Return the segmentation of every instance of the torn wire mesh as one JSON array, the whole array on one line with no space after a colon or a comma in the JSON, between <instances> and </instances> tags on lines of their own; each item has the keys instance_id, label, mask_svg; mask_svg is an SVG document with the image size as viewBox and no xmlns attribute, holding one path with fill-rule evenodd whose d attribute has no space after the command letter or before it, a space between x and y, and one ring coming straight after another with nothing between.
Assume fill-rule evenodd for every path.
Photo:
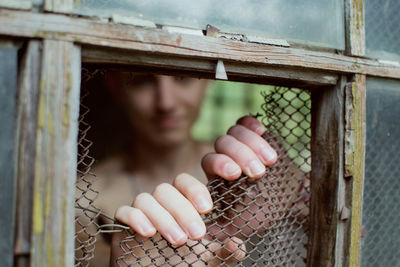
<instances>
[{"instance_id":1,"label":"torn wire mesh","mask_svg":"<svg viewBox=\"0 0 400 267\"><path fill-rule=\"evenodd\" d=\"M158 234L152 238L144 238L130 231L125 231L120 242L120 254L117 259L118 266L225 266L231 264L235 266L305 266L306 262L308 238L309 192L310 150L310 140L311 136L310 125L311 117L310 112L311 104L310 96L307 91L277 87L269 93L264 94L265 103L262 107L265 113L263 120L268 130L264 137L278 153L279 160L273 165L267 168L266 174L258 180L253 180L244 176L235 181L228 181L218 178L211 180L208 185L214 204L213 211L203 217L207 226L207 234L205 238L199 241L190 241L179 247L173 247L162 237Z\"/></svg>"},{"instance_id":2,"label":"torn wire mesh","mask_svg":"<svg viewBox=\"0 0 400 267\"><path fill-rule=\"evenodd\" d=\"M75 266L88 266L90 261L94 256L96 237L100 230L97 221L98 216L101 214L101 211L95 207L94 202L99 193L93 189L93 184L95 180L95 176L91 171L92 166L94 163L95 159L89 155L89 150L92 145L91 141L87 139L87 132L91 129L90 125L85 122L85 117L89 111L89 108L83 104L83 100L90 94L88 90L83 89L81 93L79 125L78 148L78 163L77 170L78 170L76 186L75 207L76 207L75 226ZM90 80L93 76L98 75L98 70L92 73L85 69L82 70L82 88L86 88L85 83Z\"/></svg>"}]
</instances>

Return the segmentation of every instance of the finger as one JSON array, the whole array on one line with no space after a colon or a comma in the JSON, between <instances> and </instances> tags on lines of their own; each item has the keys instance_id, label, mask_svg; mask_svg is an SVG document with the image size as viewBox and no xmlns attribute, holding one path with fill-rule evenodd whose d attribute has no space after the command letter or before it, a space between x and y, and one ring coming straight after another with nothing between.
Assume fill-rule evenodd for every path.
<instances>
[{"instance_id":1,"label":"finger","mask_svg":"<svg viewBox=\"0 0 400 267\"><path fill-rule=\"evenodd\" d=\"M265 126L255 118L252 116L245 116L238 119L237 124L241 125L253 131L259 135L261 136L266 130Z\"/></svg>"},{"instance_id":2,"label":"finger","mask_svg":"<svg viewBox=\"0 0 400 267\"><path fill-rule=\"evenodd\" d=\"M173 217L164 207L159 204L153 196L147 193L140 193L136 198L133 205L134 207L143 211L146 216L165 239L169 241L173 245L178 246L184 244L187 240L187 236L178 224Z\"/></svg>"},{"instance_id":3,"label":"finger","mask_svg":"<svg viewBox=\"0 0 400 267\"><path fill-rule=\"evenodd\" d=\"M181 227L187 234L192 240L199 240L205 235L206 231L206 227L199 214L189 200L184 197L176 188L169 184L163 183L158 186L153 193L154 198L170 213Z\"/></svg>"},{"instance_id":4,"label":"finger","mask_svg":"<svg viewBox=\"0 0 400 267\"><path fill-rule=\"evenodd\" d=\"M115 218L119 221L129 226L138 233L144 237L152 237L156 233L156 229L150 221L142 211L136 208L131 207L127 206L123 206L118 208L115 214Z\"/></svg>"},{"instance_id":5,"label":"finger","mask_svg":"<svg viewBox=\"0 0 400 267\"><path fill-rule=\"evenodd\" d=\"M241 168L245 174L252 178L260 178L265 172L265 166L261 162L253 151L246 145L230 135L225 135L220 137L219 137L215 143L215 149L217 153L225 154L236 162Z\"/></svg>"},{"instance_id":6,"label":"finger","mask_svg":"<svg viewBox=\"0 0 400 267\"><path fill-rule=\"evenodd\" d=\"M224 259L224 262L229 263L227 264L237 262L243 259L246 255L246 247L243 241L240 239L236 237L232 237L225 240L224 245L219 251L218 249L217 255L223 259Z\"/></svg>"},{"instance_id":7,"label":"finger","mask_svg":"<svg viewBox=\"0 0 400 267\"><path fill-rule=\"evenodd\" d=\"M201 242L201 246L194 246L194 252L198 255L200 255L201 259L206 262L210 266L220 266L221 263L228 264L238 262L244 259L246 255L246 247L243 241L235 236L231 238L227 238L224 242L214 241L210 241L204 238Z\"/></svg>"},{"instance_id":8,"label":"finger","mask_svg":"<svg viewBox=\"0 0 400 267\"><path fill-rule=\"evenodd\" d=\"M175 178L174 183L175 188L181 192L191 203L196 209L200 214L205 214L211 211L213 204L210 194L206 186L198 180L192 176L187 174L180 174Z\"/></svg>"},{"instance_id":9,"label":"finger","mask_svg":"<svg viewBox=\"0 0 400 267\"><path fill-rule=\"evenodd\" d=\"M222 154L213 153L209 153L204 156L201 163L202 167L208 178L212 178L217 175L227 180L233 180L239 178L242 172L240 166L234 162L231 158L226 155Z\"/></svg>"},{"instance_id":10,"label":"finger","mask_svg":"<svg viewBox=\"0 0 400 267\"><path fill-rule=\"evenodd\" d=\"M228 130L228 134L234 137L241 142L245 144L253 150L258 157L264 164L268 166L274 164L277 159L277 154L275 150L265 141L265 139L260 136L256 133L241 125L235 125Z\"/></svg>"}]
</instances>

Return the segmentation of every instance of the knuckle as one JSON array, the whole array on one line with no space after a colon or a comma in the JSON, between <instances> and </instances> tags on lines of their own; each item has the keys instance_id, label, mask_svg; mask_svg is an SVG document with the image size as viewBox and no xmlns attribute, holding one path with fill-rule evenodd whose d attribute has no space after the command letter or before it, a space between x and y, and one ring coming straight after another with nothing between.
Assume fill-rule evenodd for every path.
<instances>
[{"instance_id":1,"label":"knuckle","mask_svg":"<svg viewBox=\"0 0 400 267\"><path fill-rule=\"evenodd\" d=\"M245 125L250 122L251 122L255 119L252 117L253 116L247 115L242 117L236 122L239 124Z\"/></svg>"},{"instance_id":2,"label":"knuckle","mask_svg":"<svg viewBox=\"0 0 400 267\"><path fill-rule=\"evenodd\" d=\"M185 180L190 175L186 173L180 173L182 174L177 175L174 180L173 184L176 185L181 183L181 181Z\"/></svg>"},{"instance_id":3,"label":"knuckle","mask_svg":"<svg viewBox=\"0 0 400 267\"><path fill-rule=\"evenodd\" d=\"M153 196L158 196L164 193L165 191L170 190L170 188L173 186L167 183L162 183L158 185L157 185L153 192Z\"/></svg>"},{"instance_id":4,"label":"knuckle","mask_svg":"<svg viewBox=\"0 0 400 267\"><path fill-rule=\"evenodd\" d=\"M200 194L204 194L204 192L208 192L208 191L205 185L200 183L198 184L194 184L187 188L187 193L192 196L194 196Z\"/></svg>"},{"instance_id":5,"label":"knuckle","mask_svg":"<svg viewBox=\"0 0 400 267\"><path fill-rule=\"evenodd\" d=\"M122 207L118 207L115 212L114 217L117 219L121 218L124 213L125 213L126 207L127 206L120 206Z\"/></svg>"},{"instance_id":6,"label":"knuckle","mask_svg":"<svg viewBox=\"0 0 400 267\"><path fill-rule=\"evenodd\" d=\"M234 148L233 153L236 157L236 161L237 161L241 159L247 159L249 161L253 160L254 157L253 156L250 152L249 154L249 148L247 146L243 145L239 145Z\"/></svg>"},{"instance_id":7,"label":"knuckle","mask_svg":"<svg viewBox=\"0 0 400 267\"><path fill-rule=\"evenodd\" d=\"M235 125L231 127L230 127L227 133L230 135L234 135L232 136L242 133L244 131L245 127L241 125Z\"/></svg>"},{"instance_id":8,"label":"knuckle","mask_svg":"<svg viewBox=\"0 0 400 267\"><path fill-rule=\"evenodd\" d=\"M138 194L135 198L133 205L133 207L139 207L141 206L143 202L147 201L147 200L152 197L151 196L149 193L145 192Z\"/></svg>"},{"instance_id":9,"label":"knuckle","mask_svg":"<svg viewBox=\"0 0 400 267\"><path fill-rule=\"evenodd\" d=\"M232 137L228 135L223 135L219 137L218 137L216 141L215 140L215 145L216 149L220 148L226 144L226 143L230 141Z\"/></svg>"},{"instance_id":10,"label":"knuckle","mask_svg":"<svg viewBox=\"0 0 400 267\"><path fill-rule=\"evenodd\" d=\"M128 221L129 225L133 225L137 217L137 214L136 210L132 209L126 212L128 213L126 214Z\"/></svg>"}]
</instances>

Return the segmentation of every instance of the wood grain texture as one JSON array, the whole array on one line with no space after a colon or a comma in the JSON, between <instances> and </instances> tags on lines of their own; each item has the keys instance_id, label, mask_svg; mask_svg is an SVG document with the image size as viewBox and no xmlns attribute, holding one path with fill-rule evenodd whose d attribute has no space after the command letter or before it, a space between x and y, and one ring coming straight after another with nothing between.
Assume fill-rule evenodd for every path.
<instances>
[{"instance_id":1,"label":"wood grain texture","mask_svg":"<svg viewBox=\"0 0 400 267\"><path fill-rule=\"evenodd\" d=\"M41 53L41 41L34 40L29 42L24 52L20 65L20 71L18 81L17 125L16 137L19 143L15 146L18 148L17 175L18 187L16 217L16 231L14 252L15 254L15 262L17 266L26 266L26 260L29 259L31 246L32 205L35 149L37 122L38 96L39 88Z\"/></svg>"},{"instance_id":2,"label":"wood grain texture","mask_svg":"<svg viewBox=\"0 0 400 267\"><path fill-rule=\"evenodd\" d=\"M311 144L312 164L310 228L310 247L308 253L308 266L325 266L323 267L335 266L336 246L336 239L338 219L338 181L342 178L343 166L343 98L341 82L336 87L326 88L326 90L312 90L312 139Z\"/></svg>"},{"instance_id":3,"label":"wood grain texture","mask_svg":"<svg viewBox=\"0 0 400 267\"><path fill-rule=\"evenodd\" d=\"M366 111L366 79L365 75L356 75L354 82L348 87L346 101L346 135L345 152L345 174L351 181L351 194L350 198L351 212L350 238L347 250L349 257L346 266L358 267L360 264L360 245L362 221L362 215L363 184L364 178L365 154Z\"/></svg>"},{"instance_id":4,"label":"wood grain texture","mask_svg":"<svg viewBox=\"0 0 400 267\"><path fill-rule=\"evenodd\" d=\"M0 265L6 267L13 267L13 253L14 233L15 221L14 216L16 207L15 202L16 187L15 174L16 156L17 152L15 148L15 115L17 84L18 60L18 47L0 46L0 128L0 215L0 257L1 261Z\"/></svg>"},{"instance_id":5,"label":"wood grain texture","mask_svg":"<svg viewBox=\"0 0 400 267\"><path fill-rule=\"evenodd\" d=\"M113 49L90 46L86 46L82 48L82 59L83 63L96 65L100 68L103 67L108 68L139 69L143 70L147 68L150 71L155 72L158 70L182 75L184 73L202 76L211 79L215 78L215 71L217 63L216 59L188 58L170 55L166 56L154 54L141 53L117 49ZM260 64L248 64L244 65L237 62L225 62L225 68L230 81L253 82L257 82L271 84L278 84L282 86L308 87L312 86L333 85L337 83L338 75L334 73L330 73L316 70L310 71L286 67L282 67L278 68L273 66Z\"/></svg>"},{"instance_id":6,"label":"wood grain texture","mask_svg":"<svg viewBox=\"0 0 400 267\"><path fill-rule=\"evenodd\" d=\"M354 56L365 56L365 30L364 7L364 0L345 0L346 25L346 54Z\"/></svg>"},{"instance_id":7,"label":"wood grain texture","mask_svg":"<svg viewBox=\"0 0 400 267\"><path fill-rule=\"evenodd\" d=\"M400 78L400 67L379 62L375 60L352 57L326 52L320 52L297 48L291 48L229 40L210 37L168 33L160 29L149 29L134 26L101 22L89 19L72 17L63 15L30 13L21 11L15 11L0 9L0 34L12 36L42 38L72 41L82 44L124 49L128 51L137 51L154 54L207 59L222 59L225 64L230 61L237 62L244 66L249 63L268 65L276 68L285 67L307 70L320 70L329 72L367 74L372 76Z\"/></svg>"},{"instance_id":8,"label":"wood grain texture","mask_svg":"<svg viewBox=\"0 0 400 267\"><path fill-rule=\"evenodd\" d=\"M77 142L79 107L80 67L80 49L70 42L48 40L44 40L43 47L37 122L36 145L33 204L31 266L35 267L50 266L73 266L74 262L73 252L74 248L74 199L77 158Z\"/></svg>"}]
</instances>

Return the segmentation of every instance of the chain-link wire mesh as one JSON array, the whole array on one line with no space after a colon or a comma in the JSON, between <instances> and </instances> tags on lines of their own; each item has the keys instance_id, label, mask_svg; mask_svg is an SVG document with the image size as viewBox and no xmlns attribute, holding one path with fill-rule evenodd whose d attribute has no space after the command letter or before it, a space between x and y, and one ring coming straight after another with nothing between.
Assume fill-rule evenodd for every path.
<instances>
[{"instance_id":1,"label":"chain-link wire mesh","mask_svg":"<svg viewBox=\"0 0 400 267\"><path fill-rule=\"evenodd\" d=\"M89 262L94 256L96 236L99 232L99 226L97 223L97 219L101 212L95 207L94 202L99 193L93 189L93 184L95 180L95 175L91 171L91 167L93 166L95 159L89 155L89 150L92 145L91 141L87 139L87 134L91 127L88 123L85 122L85 118L89 111L89 108L83 104L83 100L89 96L89 92L86 88L85 83L91 79L97 72L90 73L88 69L82 69L82 75L81 98L79 124L78 149L78 159L75 204L76 211L75 222L75 266L88 266Z\"/></svg>"},{"instance_id":2,"label":"chain-link wire mesh","mask_svg":"<svg viewBox=\"0 0 400 267\"><path fill-rule=\"evenodd\" d=\"M398 162L400 158L400 127L399 123L400 108L399 104L400 98L400 83L394 83L392 89L389 83L384 83L378 80L378 83L368 80L367 83L367 120L366 143L365 174L363 200L363 235L361 245L361 266L365 267L380 266L400 266L400 166Z\"/></svg>"},{"instance_id":3,"label":"chain-link wire mesh","mask_svg":"<svg viewBox=\"0 0 400 267\"><path fill-rule=\"evenodd\" d=\"M199 241L190 241L179 247L172 247L160 234L152 238L144 238L130 231L125 231L120 240L120 254L117 260L118 266L225 266L231 264L238 266L304 266L306 262L308 237L309 193L308 177L310 169L310 142L311 134L310 127L311 117L310 112L311 104L309 92L296 89L278 88L264 95L265 103L262 107L265 113L263 121L268 130L264 137L278 153L278 161L272 166L267 168L266 174L258 180L253 180L243 176L235 181L228 181L218 178L211 180L208 185L214 204L213 211L203 217L207 226L207 236Z\"/></svg>"},{"instance_id":4,"label":"chain-link wire mesh","mask_svg":"<svg viewBox=\"0 0 400 267\"><path fill-rule=\"evenodd\" d=\"M385 53L380 53L376 51L384 51L388 53L396 54L400 56L400 18L398 15L400 11L400 0L367 0L365 3L365 15L366 45L368 50L372 51L373 56L383 57L386 58ZM387 58L392 59L392 57Z\"/></svg>"}]
</instances>

